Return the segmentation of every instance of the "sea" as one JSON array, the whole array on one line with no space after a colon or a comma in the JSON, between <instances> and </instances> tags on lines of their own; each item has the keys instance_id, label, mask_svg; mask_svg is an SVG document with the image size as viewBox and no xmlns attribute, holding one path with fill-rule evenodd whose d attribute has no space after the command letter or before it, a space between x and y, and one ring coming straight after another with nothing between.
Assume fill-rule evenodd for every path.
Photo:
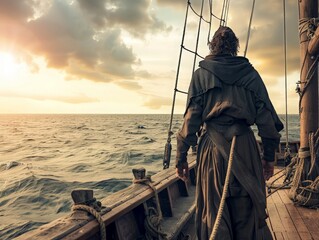
<instances>
[{"instance_id":1,"label":"sea","mask_svg":"<svg viewBox=\"0 0 319 240\"><path fill-rule=\"evenodd\" d=\"M0 239L12 239L24 233L65 215L69 213L72 206L71 191L75 189L85 188L94 190L94 196L99 200L132 184L132 169L142 167L151 175L161 171L165 144L167 140L170 120L170 115L162 114L151 115L101 114L18 114L0 115ZM299 139L299 115L280 115L281 120L288 123L288 141ZM172 121L172 167L174 163L175 149L176 143L175 134L181 126L183 121L183 115L175 115ZM282 141L286 140L286 132L282 131ZM258 138L256 127L252 126L257 138Z\"/></svg>"}]
</instances>

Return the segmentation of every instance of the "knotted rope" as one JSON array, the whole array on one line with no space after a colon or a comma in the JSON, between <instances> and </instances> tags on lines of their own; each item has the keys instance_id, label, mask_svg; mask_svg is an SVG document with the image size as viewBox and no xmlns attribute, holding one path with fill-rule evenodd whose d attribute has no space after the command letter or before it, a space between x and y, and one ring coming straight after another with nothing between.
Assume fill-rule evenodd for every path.
<instances>
[{"instance_id":1,"label":"knotted rope","mask_svg":"<svg viewBox=\"0 0 319 240\"><path fill-rule=\"evenodd\" d=\"M291 188L289 193L289 197L298 204L304 206L312 208L319 207L319 179L318 174L314 171L316 171L318 165L319 147L319 129L314 133L309 133L309 150L301 151L303 150L299 149L297 160L296 169L294 177ZM310 157L310 163L309 170L306 168L305 161L309 159ZM309 180L313 178L315 180Z\"/></svg>"},{"instance_id":2,"label":"knotted rope","mask_svg":"<svg viewBox=\"0 0 319 240\"><path fill-rule=\"evenodd\" d=\"M147 234L146 235L147 239L152 239L152 237L156 237L158 239L165 239L166 237L166 233L162 232L160 228L160 224L163 218L161 209L160 205L160 201L158 196L158 192L152 181L150 177L146 176L145 178L141 179L133 179L133 183L136 184L144 184L150 187L153 191L155 196L156 204L156 209L152 207L147 207L146 210L145 208L146 212L145 226L147 230ZM154 214L152 216L151 213L153 210ZM150 234L151 238L149 236Z\"/></svg>"},{"instance_id":3,"label":"knotted rope","mask_svg":"<svg viewBox=\"0 0 319 240\"><path fill-rule=\"evenodd\" d=\"M83 204L77 204L73 205L72 210L73 211L79 210L88 212L89 213L94 216L97 221L98 221L100 228L100 230L101 240L106 240L106 231L104 222L99 212L101 209L101 207L100 202L97 202L97 204L92 206L88 206ZM97 210L95 209L96 207L97 209Z\"/></svg>"},{"instance_id":4,"label":"knotted rope","mask_svg":"<svg viewBox=\"0 0 319 240\"><path fill-rule=\"evenodd\" d=\"M312 208L316 208L319 207L319 177L317 177L314 181L308 180L303 181L302 184L303 185L308 185L304 187L299 187L297 191L296 200L299 205L301 205Z\"/></svg>"}]
</instances>

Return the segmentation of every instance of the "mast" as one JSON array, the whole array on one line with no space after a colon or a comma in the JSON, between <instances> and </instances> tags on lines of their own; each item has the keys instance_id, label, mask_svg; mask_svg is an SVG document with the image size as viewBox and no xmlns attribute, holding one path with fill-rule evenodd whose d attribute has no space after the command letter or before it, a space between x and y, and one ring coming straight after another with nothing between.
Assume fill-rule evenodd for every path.
<instances>
[{"instance_id":1,"label":"mast","mask_svg":"<svg viewBox=\"0 0 319 240\"><path fill-rule=\"evenodd\" d=\"M300 205L308 207L318 206L319 202L319 190L314 191L319 185L319 160L318 156L319 150L318 110L318 59L319 49L318 4L318 0L298 0L299 8L299 26L300 48L300 64L301 68L300 75L300 87L299 91L300 97L299 107L300 121L300 146L296 161L296 167L291 187L289 193L289 197Z\"/></svg>"},{"instance_id":2,"label":"mast","mask_svg":"<svg viewBox=\"0 0 319 240\"><path fill-rule=\"evenodd\" d=\"M317 71L314 71L312 77L309 78L309 73L312 67L315 63L316 59L318 53L310 54L308 50L309 40L309 33L308 29L304 29L306 30L300 32L300 61L301 67L300 80L300 88L301 92L300 105L300 148L307 151L309 150L309 133L313 132L314 134L318 128L318 75ZM318 0L299 0L299 23L309 19L318 17ZM307 24L304 26L307 28L312 27Z\"/></svg>"}]
</instances>

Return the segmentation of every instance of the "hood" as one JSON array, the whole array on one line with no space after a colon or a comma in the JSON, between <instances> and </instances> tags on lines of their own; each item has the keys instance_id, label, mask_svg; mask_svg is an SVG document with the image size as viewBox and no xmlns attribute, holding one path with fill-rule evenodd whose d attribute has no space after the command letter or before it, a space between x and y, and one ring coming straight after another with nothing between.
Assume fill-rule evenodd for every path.
<instances>
[{"instance_id":1,"label":"hood","mask_svg":"<svg viewBox=\"0 0 319 240\"><path fill-rule=\"evenodd\" d=\"M249 73L251 73L254 68L252 66L249 62L247 58L243 57L234 56L228 55L220 55L214 56L209 54L205 59L199 63L200 67L210 72L223 82L227 84L234 84L238 81L245 77Z\"/></svg>"}]
</instances>

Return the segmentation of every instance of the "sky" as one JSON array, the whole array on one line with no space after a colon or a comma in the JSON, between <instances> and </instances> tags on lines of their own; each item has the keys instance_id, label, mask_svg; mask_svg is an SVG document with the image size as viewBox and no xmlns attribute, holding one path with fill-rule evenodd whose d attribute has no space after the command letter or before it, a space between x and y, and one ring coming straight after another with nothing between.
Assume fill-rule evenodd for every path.
<instances>
[{"instance_id":1,"label":"sky","mask_svg":"<svg viewBox=\"0 0 319 240\"><path fill-rule=\"evenodd\" d=\"M187 3L185 0L0 0L0 113L53 113L124 114L128 113L139 114L170 114L171 110ZM278 113L285 113L285 93L283 19L283 0L256 1L248 48L247 57L263 78L271 100ZM287 48L288 114L298 113L298 95L295 91L296 83L299 79L298 7L296 0L286 0ZM242 56L246 45L247 33L252 4L251 0L230 1L227 25L233 29L240 41L240 56ZM177 89L187 91L193 68L194 56L183 50ZM190 10L187 23L184 46L190 49L195 50L199 19ZM198 51L201 56L207 55L208 25L202 21ZM186 94L177 93L176 99L175 113L184 113ZM213 5L213 13L220 18L223 1L214 0ZM218 28L220 20L212 18L211 35ZM192 6L199 13L201 0L191 0ZM208 20L208 0L205 0L203 17ZM196 58L196 68L200 59Z\"/></svg>"}]
</instances>

